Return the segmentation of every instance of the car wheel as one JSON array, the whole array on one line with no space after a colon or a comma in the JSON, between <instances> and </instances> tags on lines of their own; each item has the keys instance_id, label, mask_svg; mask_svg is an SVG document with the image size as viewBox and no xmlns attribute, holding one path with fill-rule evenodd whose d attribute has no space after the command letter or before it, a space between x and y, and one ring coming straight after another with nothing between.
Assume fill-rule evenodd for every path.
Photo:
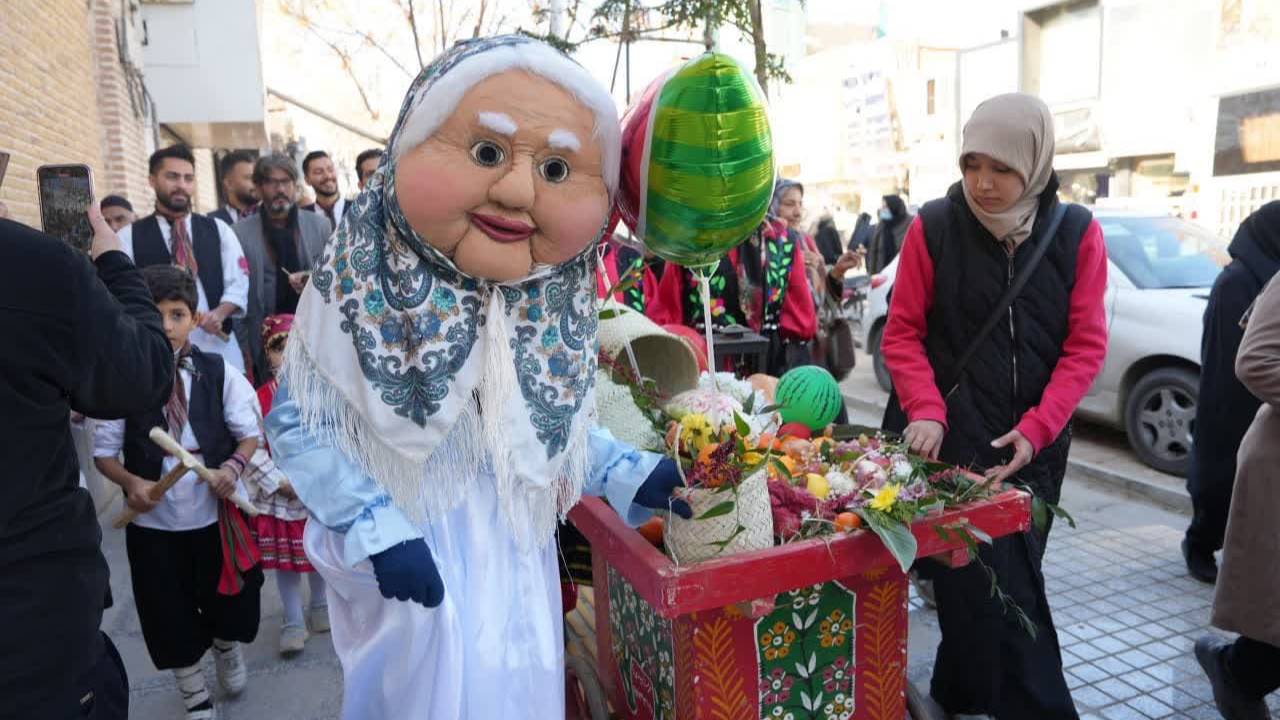
<instances>
[{"instance_id":1,"label":"car wheel","mask_svg":"<svg viewBox=\"0 0 1280 720\"><path fill-rule=\"evenodd\" d=\"M883 332L883 324L872 331L869 352L872 358L873 367L877 382L885 392L892 392L892 381L881 351L881 340Z\"/></svg>"},{"instance_id":2,"label":"car wheel","mask_svg":"<svg viewBox=\"0 0 1280 720\"><path fill-rule=\"evenodd\" d=\"M1162 368L1147 373L1137 382L1128 395L1125 414L1125 425L1130 445L1142 462L1160 471L1185 477L1189 463L1197 405L1199 379L1196 373L1182 368Z\"/></svg>"}]
</instances>

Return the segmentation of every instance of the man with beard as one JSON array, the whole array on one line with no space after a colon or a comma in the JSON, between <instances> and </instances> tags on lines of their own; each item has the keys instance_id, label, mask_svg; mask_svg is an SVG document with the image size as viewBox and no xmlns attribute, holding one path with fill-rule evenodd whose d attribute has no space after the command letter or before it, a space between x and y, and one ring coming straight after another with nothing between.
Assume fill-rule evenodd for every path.
<instances>
[{"instance_id":1,"label":"man with beard","mask_svg":"<svg viewBox=\"0 0 1280 720\"><path fill-rule=\"evenodd\" d=\"M295 202L298 176L293 160L283 154L272 154L258 159L253 171L253 178L263 203L257 216L242 220L233 227L241 241L249 269L250 282L246 317L237 333L252 362L255 378L266 379L269 375L259 330L265 317L280 313L294 313L314 263L321 253L333 228L322 214L301 212Z\"/></svg>"},{"instance_id":2,"label":"man with beard","mask_svg":"<svg viewBox=\"0 0 1280 720\"><path fill-rule=\"evenodd\" d=\"M377 168L381 161L384 153L381 149L373 148L361 152L357 157L356 162L356 166L359 189L363 191L369 178Z\"/></svg>"},{"instance_id":3,"label":"man with beard","mask_svg":"<svg viewBox=\"0 0 1280 720\"><path fill-rule=\"evenodd\" d=\"M252 178L254 159L248 152L240 150L230 152L220 161L221 182L226 205L210 213L211 217L221 220L228 225L233 225L245 218L252 216L258 211L259 196Z\"/></svg>"},{"instance_id":4,"label":"man with beard","mask_svg":"<svg viewBox=\"0 0 1280 720\"><path fill-rule=\"evenodd\" d=\"M191 201L195 180L194 157L186 146L176 145L153 152L149 162L149 181L156 194L155 213L119 231L122 248L140 268L158 264L173 264L187 268L197 278L199 325L190 336L191 343L204 351L221 355L236 369L243 371L246 364L240 348L233 335L232 321L244 316L249 288L248 270L240 242L230 226L221 221L191 212Z\"/></svg>"},{"instance_id":5,"label":"man with beard","mask_svg":"<svg viewBox=\"0 0 1280 720\"><path fill-rule=\"evenodd\" d=\"M304 180L313 190L316 196L316 202L301 207L301 209L324 214L335 229L340 222L347 206L346 200L340 196L336 172L333 162L325 151L313 151L305 156L302 165Z\"/></svg>"}]
</instances>

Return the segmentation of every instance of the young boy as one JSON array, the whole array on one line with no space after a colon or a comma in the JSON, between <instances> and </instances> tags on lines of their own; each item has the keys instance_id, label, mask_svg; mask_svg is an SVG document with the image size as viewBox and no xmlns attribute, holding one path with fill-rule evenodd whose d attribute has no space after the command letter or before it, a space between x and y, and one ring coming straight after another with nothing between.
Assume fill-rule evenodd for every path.
<instances>
[{"instance_id":1,"label":"young boy","mask_svg":"<svg viewBox=\"0 0 1280 720\"><path fill-rule=\"evenodd\" d=\"M221 530L244 529L236 508L222 500L237 492L241 475L260 438L255 392L246 379L216 354L205 353L190 345L187 338L199 324L196 284L188 270L160 264L142 270L163 320L165 331L178 361L173 391L165 407L122 420L95 423L94 462L103 475L123 489L128 506L141 514L125 530L135 600L147 649L157 669L173 669L182 693L188 720L208 720L215 714L200 662L212 644L218 680L227 693L242 692L248 677L239 643L253 641L257 634L262 571L256 564L236 578L237 565L226 569ZM177 464L147 437L153 426L164 428L214 473L215 478L206 483L190 472L157 501L148 497L154 482ZM226 594L239 584L238 593Z\"/></svg>"}]
</instances>

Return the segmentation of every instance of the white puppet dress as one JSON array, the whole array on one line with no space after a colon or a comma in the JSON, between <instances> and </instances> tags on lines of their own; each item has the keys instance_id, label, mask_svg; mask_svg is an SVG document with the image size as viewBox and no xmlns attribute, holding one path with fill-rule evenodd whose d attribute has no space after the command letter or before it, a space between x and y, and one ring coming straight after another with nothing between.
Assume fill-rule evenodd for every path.
<instances>
[{"instance_id":1,"label":"white puppet dress","mask_svg":"<svg viewBox=\"0 0 1280 720\"><path fill-rule=\"evenodd\" d=\"M274 455L312 515L305 536L307 554L328 584L333 640L345 673L344 719L560 718L564 716L562 619L554 535L557 521L585 492L604 496L634 525L649 515L632 501L661 458L619 443L593 421L597 315L593 271L594 249L618 180L619 128L610 96L578 64L541 42L510 36L464 42L432 63L410 89L383 161L331 240L299 304L278 392L266 426ZM370 559L417 538L425 540L444 585L444 599L437 607L383 597ZM539 83L538 93L554 106L530 107L528 88ZM467 195L467 182L493 180L486 192ZM449 203L463 204L462 223L448 221ZM590 236L582 236L583 222L596 225Z\"/></svg>"}]
</instances>

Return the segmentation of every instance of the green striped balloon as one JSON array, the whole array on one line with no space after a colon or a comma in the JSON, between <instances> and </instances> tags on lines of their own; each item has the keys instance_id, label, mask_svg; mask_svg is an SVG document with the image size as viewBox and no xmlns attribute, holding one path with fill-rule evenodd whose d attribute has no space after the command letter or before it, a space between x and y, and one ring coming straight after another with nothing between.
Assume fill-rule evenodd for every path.
<instances>
[{"instance_id":1,"label":"green striped balloon","mask_svg":"<svg viewBox=\"0 0 1280 720\"><path fill-rule=\"evenodd\" d=\"M729 250L741 243L763 220L771 198L775 173L771 139L763 96L753 76L728 55L707 52L653 82L623 120L623 174L619 211L647 248L665 260L690 267L714 265Z\"/></svg>"}]
</instances>

